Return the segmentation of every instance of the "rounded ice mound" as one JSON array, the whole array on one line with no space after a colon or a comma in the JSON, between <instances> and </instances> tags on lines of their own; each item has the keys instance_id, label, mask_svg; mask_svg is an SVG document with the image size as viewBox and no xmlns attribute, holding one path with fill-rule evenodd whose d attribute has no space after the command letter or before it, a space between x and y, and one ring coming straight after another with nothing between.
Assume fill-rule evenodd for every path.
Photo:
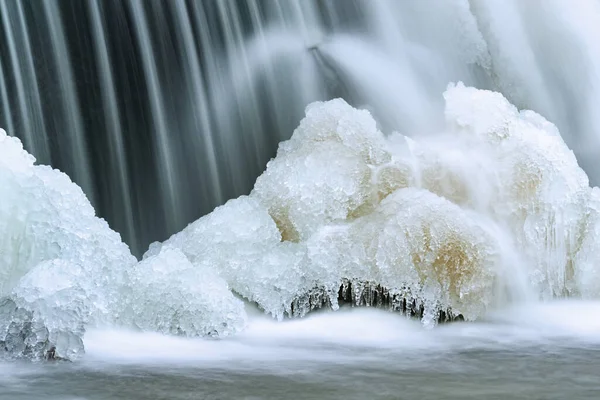
<instances>
[{"instance_id":1,"label":"rounded ice mound","mask_svg":"<svg viewBox=\"0 0 600 400\"><path fill-rule=\"evenodd\" d=\"M88 280L82 267L64 260L53 260L41 263L22 278L9 297L4 297L0 302L0 344L10 357L26 357L43 358L52 350L53 356L73 360L83 354L84 348L82 339L85 332L85 326L89 322L92 306L95 296L91 289L92 284Z\"/></svg>"},{"instance_id":2,"label":"rounded ice mound","mask_svg":"<svg viewBox=\"0 0 600 400\"><path fill-rule=\"evenodd\" d=\"M134 264L136 260L118 234L110 229L104 220L96 217L93 208L80 188L63 173L46 166L34 166L35 159L24 150L19 140L8 136L4 131L0 131L0 186L4 200L0 203L0 231L4 232L0 240L0 294L8 294L22 276L42 261L61 259L86 264L86 271L93 271L98 287L115 288L123 276L117 272L117 268L122 270Z\"/></svg>"},{"instance_id":3,"label":"rounded ice mound","mask_svg":"<svg viewBox=\"0 0 600 400\"><path fill-rule=\"evenodd\" d=\"M80 322L99 323L110 323L118 319L122 289L126 282L125 270L137 262L117 233L111 230L105 221L95 216L94 210L80 188L64 174L49 167L34 165L35 159L25 151L17 138L8 137L4 131L0 131L0 190L3 200L0 207L0 296L9 296L9 302L13 302L17 310L23 310L34 316L36 325L49 323L45 328L49 333L47 346L57 346L58 356L65 357L78 352L82 332L79 328L70 331L80 339L71 338L65 346L53 341L65 338L62 334L53 335L53 322L76 325ZM73 302L82 301L87 311L81 315L69 308L81 309L79 304L54 303L57 282L73 281L71 289L61 289L73 295ZM0 335L7 335L8 330L17 328L24 318L19 311L15 316L21 315L19 322L5 321L7 325L0 327ZM78 318L89 312L89 319L76 322L71 316ZM82 290L87 294L83 299L77 296ZM50 277L50 270L53 278L41 279L42 275ZM69 329L57 328L60 333ZM79 271L76 275L71 275L75 269ZM66 298L61 294L61 301Z\"/></svg>"},{"instance_id":4,"label":"rounded ice mound","mask_svg":"<svg viewBox=\"0 0 600 400\"><path fill-rule=\"evenodd\" d=\"M181 251L165 245L158 254L149 256L133 268L130 273L130 293L128 297L129 310L133 324L143 330L186 336L227 336L241 331L246 325L246 315L243 302L233 296L225 281L210 270L194 267Z\"/></svg>"},{"instance_id":5,"label":"rounded ice mound","mask_svg":"<svg viewBox=\"0 0 600 400\"><path fill-rule=\"evenodd\" d=\"M270 161L264 174L258 178L252 195L260 198L263 203L268 205L269 211L280 230L284 240L295 241L305 240L320 227L333 221L344 220L351 214L370 202L372 197L371 178L371 170L359 157L351 153L342 144L331 142L321 144L313 149L301 149Z\"/></svg>"},{"instance_id":6,"label":"rounded ice mound","mask_svg":"<svg viewBox=\"0 0 600 400\"><path fill-rule=\"evenodd\" d=\"M468 141L470 146L489 157L489 163L482 168L495 186L487 190L493 193L490 205L497 219L508 222L522 251L529 259L532 266L531 278L543 298L574 294L572 254L577 245L589 187L588 178L579 166L573 153L565 144L554 125L532 111L519 111L498 93L459 86L451 86L445 94L447 104L446 115L449 126L457 138Z\"/></svg>"},{"instance_id":7,"label":"rounded ice mound","mask_svg":"<svg viewBox=\"0 0 600 400\"><path fill-rule=\"evenodd\" d=\"M328 277L322 279L323 283L329 281L334 285L350 285L349 300L354 303L377 304L377 300L364 298L371 296L393 298L389 307L422 316L424 324L433 325L439 320L441 312L461 315L470 321L481 317L492 302L497 269L500 263L500 253L495 239L472 218L456 205L425 190L409 188L398 190L384 199L373 213L360 218L348 226L327 229L309 240L309 260L324 271L329 271Z\"/></svg>"},{"instance_id":8,"label":"rounded ice mound","mask_svg":"<svg viewBox=\"0 0 600 400\"><path fill-rule=\"evenodd\" d=\"M258 304L268 313L280 319L286 314L291 315L292 304L298 295L308 291L312 287L306 287L305 281L312 279L306 274L304 261L305 251L303 245L281 241L281 235L275 223L261 202L254 197L242 196L217 208L210 214L196 221L161 244L153 244L144 257L144 261L156 256L165 247L180 250L185 256L198 270L211 272L223 278L234 292Z\"/></svg>"},{"instance_id":9,"label":"rounded ice mound","mask_svg":"<svg viewBox=\"0 0 600 400\"><path fill-rule=\"evenodd\" d=\"M265 252L281 241L281 235L277 227L265 208L257 199L247 196L240 196L217 208L211 213L190 224L180 232L176 233L163 243L153 243L143 258L158 254L162 246L167 245L181 250L193 264L203 263L208 264L214 264L216 270L220 269L219 263L226 262L230 258L239 255L242 260L245 255ZM238 268L244 268L243 264Z\"/></svg>"},{"instance_id":10,"label":"rounded ice mound","mask_svg":"<svg viewBox=\"0 0 600 400\"><path fill-rule=\"evenodd\" d=\"M322 142L339 142L351 152L361 157L365 163L376 165L389 162L391 156L386 149L386 143L384 135L377 129L376 122L367 110L355 109L342 99L338 98L325 102L315 102L306 107L306 116L302 121L289 140L281 144L280 153L285 154L306 146L312 147Z\"/></svg>"},{"instance_id":11,"label":"rounded ice mound","mask_svg":"<svg viewBox=\"0 0 600 400\"><path fill-rule=\"evenodd\" d=\"M444 94L445 104L445 115L447 124L450 129L465 130L477 135L487 135L491 141L501 140L509 136L511 125L518 117L518 110L501 93L478 89L471 87L466 87L460 82L456 84L450 84Z\"/></svg>"},{"instance_id":12,"label":"rounded ice mound","mask_svg":"<svg viewBox=\"0 0 600 400\"><path fill-rule=\"evenodd\" d=\"M375 280L395 294L403 293L424 307L423 318L431 322L437 319L440 312L450 310L456 315L461 314L466 320L474 320L482 316L492 301L494 284L500 261L500 253L496 241L472 217L454 204L427 191L409 188L396 191L382 201L375 214L366 217L355 228L354 233L366 247L366 253L371 255L371 262L377 269Z\"/></svg>"},{"instance_id":13,"label":"rounded ice mound","mask_svg":"<svg viewBox=\"0 0 600 400\"><path fill-rule=\"evenodd\" d=\"M284 240L295 241L305 240L320 227L328 223L365 213L377 199L377 190L372 181L374 167L391 162L391 156L385 148L385 139L368 111L354 109L340 98L324 103L314 103L307 107L306 116L295 131L291 139L280 144L277 157L269 162L266 170L257 180L252 195L260 199L268 208L270 214L277 223Z\"/></svg>"},{"instance_id":14,"label":"rounded ice mound","mask_svg":"<svg viewBox=\"0 0 600 400\"><path fill-rule=\"evenodd\" d=\"M385 139L368 112L355 110L342 100L313 104L289 141L281 143L276 158L271 160L249 196L232 201L165 242L180 249L195 266L210 269L226 280L232 289L276 317L301 316L320 306L338 307L340 301L369 305L384 304L432 323L449 313L472 320L479 318L509 284L505 281L515 268L508 259L531 266L528 281L542 297L573 294L577 268L571 256L583 238L582 228L587 180L552 124L533 112L516 110L501 94L468 88L459 83L446 91L448 132L431 138L409 139L398 134Z\"/></svg>"}]
</instances>

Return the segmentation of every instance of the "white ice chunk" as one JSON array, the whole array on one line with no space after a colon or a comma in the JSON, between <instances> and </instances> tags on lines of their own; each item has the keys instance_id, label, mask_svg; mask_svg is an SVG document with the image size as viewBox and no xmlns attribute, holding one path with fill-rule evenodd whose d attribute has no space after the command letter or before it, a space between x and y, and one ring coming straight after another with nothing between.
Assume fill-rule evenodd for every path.
<instances>
[{"instance_id":1,"label":"white ice chunk","mask_svg":"<svg viewBox=\"0 0 600 400\"><path fill-rule=\"evenodd\" d=\"M134 324L143 330L187 336L227 336L238 332L244 328L246 323L246 315L243 302L235 297L230 291L226 282L211 270L194 267L181 251L165 245L157 255L148 256L131 270L131 292L128 298L129 311Z\"/></svg>"},{"instance_id":2,"label":"white ice chunk","mask_svg":"<svg viewBox=\"0 0 600 400\"><path fill-rule=\"evenodd\" d=\"M123 287L126 283L125 271L137 262L118 234L110 229L105 221L95 216L95 212L80 188L64 174L47 166L35 166L33 157L24 151L19 140L8 136L0 129L0 193L2 197L0 206L0 296L10 296L16 307L25 307L36 319L36 325L64 321L81 306L76 303L81 289L87 294L82 300L89 314L89 320L80 319L79 323L111 323L117 320L122 302ZM81 329L70 330L78 339L69 340L69 344L63 346L53 342L53 326L46 326L50 333L48 346L56 345L62 358L78 352ZM84 277L74 282L72 288L60 292L61 303L51 303L57 301L57 283L70 281L75 268L79 272L75 275ZM6 323L0 330L0 335L6 335ZM66 299L72 295L73 304L69 305ZM57 332L70 329L59 327Z\"/></svg>"},{"instance_id":3,"label":"white ice chunk","mask_svg":"<svg viewBox=\"0 0 600 400\"><path fill-rule=\"evenodd\" d=\"M28 356L36 358L45 357L50 351L54 351L54 356L73 360L80 356L84 351L82 339L96 301L98 293L82 267L64 260L53 260L40 263L20 280L19 284L13 291L10 296L0 300L0 340L11 357Z\"/></svg>"}]
</instances>

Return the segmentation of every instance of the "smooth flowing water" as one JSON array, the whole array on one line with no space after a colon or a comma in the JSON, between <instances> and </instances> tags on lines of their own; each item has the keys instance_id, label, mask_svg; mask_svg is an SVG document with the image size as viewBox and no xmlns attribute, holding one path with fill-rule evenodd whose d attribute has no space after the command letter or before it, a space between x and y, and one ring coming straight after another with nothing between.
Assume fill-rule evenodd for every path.
<instances>
[{"instance_id":1,"label":"smooth flowing water","mask_svg":"<svg viewBox=\"0 0 600 400\"><path fill-rule=\"evenodd\" d=\"M597 183L596 153L600 150L600 121L595 110L600 99L599 5L593 0L508 1L468 0L443 1L345 0L152 1L0 0L0 126L23 139L26 148L44 164L50 164L68 173L85 191L97 210L140 256L153 240L162 240L225 201L248 192L281 141L289 138L309 102L342 96L353 106L368 107L387 133L394 130L414 137L437 131L441 125L442 93L449 82L463 81L467 85L498 90L519 107L535 110L556 124L593 182Z\"/></svg>"},{"instance_id":2,"label":"smooth flowing water","mask_svg":"<svg viewBox=\"0 0 600 400\"><path fill-rule=\"evenodd\" d=\"M596 399L600 389L600 324L594 317L600 313L600 303L567 301L508 310L479 323L450 325L426 332L415 322L383 311L359 309L313 315L304 319L281 323L255 316L246 332L235 338L223 340L190 340L124 331L91 331L86 338L87 356L77 364L0 364L0 398L5 399L256 399L292 398L299 399L508 399Z\"/></svg>"}]
</instances>

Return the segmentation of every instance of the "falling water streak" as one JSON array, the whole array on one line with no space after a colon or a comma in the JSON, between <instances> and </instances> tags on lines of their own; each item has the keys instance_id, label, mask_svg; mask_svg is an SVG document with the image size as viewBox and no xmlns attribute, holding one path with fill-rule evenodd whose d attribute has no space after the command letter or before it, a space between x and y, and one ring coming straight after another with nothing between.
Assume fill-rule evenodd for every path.
<instances>
[{"instance_id":1,"label":"falling water streak","mask_svg":"<svg viewBox=\"0 0 600 400\"><path fill-rule=\"evenodd\" d=\"M17 16L15 23L18 26L19 42L22 48L21 52L22 56L26 84L23 85L27 91L27 98L30 103L29 116L28 116L32 130L34 146L33 150L38 162L48 164L50 163L50 149L47 136L45 133L45 124L43 118L43 112L41 98L39 91L37 75L33 60L28 27L21 2L16 2Z\"/></svg>"},{"instance_id":2,"label":"falling water streak","mask_svg":"<svg viewBox=\"0 0 600 400\"><path fill-rule=\"evenodd\" d=\"M0 60L0 100L2 103L2 108L4 120L6 121L6 127L11 135L15 135L14 125L11 112L9 107L10 103L7 91L5 78L3 66Z\"/></svg>"},{"instance_id":3,"label":"falling water streak","mask_svg":"<svg viewBox=\"0 0 600 400\"><path fill-rule=\"evenodd\" d=\"M163 237L227 199L247 192L281 140L287 139L310 101L344 97L351 105L371 109L385 132L399 129L404 120L414 119L409 135L419 135L435 118L429 111L439 112L443 91L448 82L461 80L476 87L503 91L518 106L533 109L556 123L592 179L596 173L597 129L600 123L593 110L600 93L598 70L600 59L595 41L598 23L596 0L579 0L577 7L557 1L427 0L412 2L355 0L333 1L303 0L275 1L142 1L101 2L0 0L3 11L0 30L14 40L12 53L6 36L1 40L0 91L3 126L31 143L30 133L20 121L26 113L35 140L51 142L52 164L70 174L79 182L92 171L96 192L109 186L113 202L97 203L99 213L113 225L135 224L140 248ZM128 212L113 191L131 197L132 217ZM96 7L104 31L97 30L90 7ZM148 217L163 213L165 222L148 223ZM151 194L159 199L137 203L134 198ZM96 61L105 53L113 58L106 63ZM111 154L96 154L96 149L112 148ZM145 146L147 140L153 140L154 153ZM372 54L380 55L381 62L373 62ZM89 184L83 189L91 196Z\"/></svg>"},{"instance_id":4,"label":"falling water streak","mask_svg":"<svg viewBox=\"0 0 600 400\"><path fill-rule=\"evenodd\" d=\"M50 149L49 140L46 132L41 97L38 83L38 79L33 58L33 53L31 47L31 41L29 35L29 29L25 16L22 3L17 1L18 24L21 30L22 40L23 41L27 79L29 91L28 95L32 104L33 109L31 117L33 121L33 125L35 129L36 153L36 157L39 163L50 163Z\"/></svg>"},{"instance_id":5,"label":"falling water streak","mask_svg":"<svg viewBox=\"0 0 600 400\"><path fill-rule=\"evenodd\" d=\"M92 180L90 162L86 145L79 101L74 83L75 82L69 54L66 45L66 40L60 15L55 2L43 1L42 7L49 26L49 31L52 54L56 68L61 93L64 99L62 107L67 124L64 128L71 133L68 135L71 148L70 156L75 163L70 169L74 179L82 188L92 203L96 202L95 190Z\"/></svg>"},{"instance_id":6,"label":"falling water streak","mask_svg":"<svg viewBox=\"0 0 600 400\"><path fill-rule=\"evenodd\" d=\"M197 36L198 46L203 52L202 60L205 67L205 76L208 87L207 96L211 106L211 116L215 116L213 110L215 99L221 99L227 96L227 78L222 72L222 66L216 53L214 44L217 40L213 32L210 28L209 19L204 8L200 2L191 2L191 9L192 19L199 32ZM233 169L237 164L239 160L237 157L232 157L231 148L231 144L226 135L220 134L216 136L215 141L223 151L223 157L225 162L221 164L220 173L220 177L222 178L221 187L228 185L237 189L239 187L235 182L236 177L240 175L235 173ZM217 132L228 132L232 130L231 125L230 118L215 118L215 122L214 127Z\"/></svg>"},{"instance_id":7,"label":"falling water streak","mask_svg":"<svg viewBox=\"0 0 600 400\"><path fill-rule=\"evenodd\" d=\"M22 130L21 134L23 135L25 148L37 155L37 150L35 146L35 140L29 112L30 108L27 103L28 99L25 89L19 55L16 48L16 42L13 33L13 29L11 18L9 18L9 11L6 2L2 1L0 4L0 11L4 28L4 34L6 35L10 58L11 67L15 77L14 81L16 86L16 95L18 103L18 109L22 126ZM14 135L15 131L10 133Z\"/></svg>"},{"instance_id":8,"label":"falling water streak","mask_svg":"<svg viewBox=\"0 0 600 400\"><path fill-rule=\"evenodd\" d=\"M549 101L551 97L543 80L543 75L539 73L540 69L540 62L536 58L530 42L530 38L525 29L526 24L518 10L519 4L510 1L501 3L496 1L484 2L477 0L470 0L470 8L478 23L479 29L488 44L488 48L492 55L492 75L496 84L518 106L522 107L528 104L536 104L538 110L546 115L555 115L556 113ZM505 36L501 40L520 44L517 46L503 46L495 33L501 28ZM518 65L502 64L502 60L514 60L519 59ZM511 29L506 29L509 25Z\"/></svg>"},{"instance_id":9,"label":"falling water streak","mask_svg":"<svg viewBox=\"0 0 600 400\"><path fill-rule=\"evenodd\" d=\"M329 62L349 80L354 82L360 82L361 77L367 77L354 87L367 102L371 106L382 114L383 119L388 119L388 124L403 133L418 132L420 127L428 124L424 121L434 122L436 113L434 108L435 102L428 101L427 94L414 78L409 65L396 64L382 53L372 49L368 43L363 43L347 38L340 38L323 46L321 52ZM399 96L393 99L381 96L383 91L392 91L396 93L408 93L410 96ZM350 53L363 61L357 64L349 57Z\"/></svg>"},{"instance_id":10,"label":"falling water streak","mask_svg":"<svg viewBox=\"0 0 600 400\"><path fill-rule=\"evenodd\" d=\"M112 207L117 210L123 210L124 218L124 234L131 246L135 247L134 239L136 235L133 218L132 199L129 187L129 174L123 140L124 136L121 123L109 54L105 34L104 24L102 20L102 4L95 0L90 0L88 4L93 28L92 32L95 43L94 49L100 73L102 100L107 120L107 134L109 141L109 148L111 152L111 175L117 177L116 190L111 191Z\"/></svg>"},{"instance_id":11,"label":"falling water streak","mask_svg":"<svg viewBox=\"0 0 600 400\"><path fill-rule=\"evenodd\" d=\"M159 158L160 192L164 199L163 211L168 230L173 231L186 222L182 213L182 208L178 196L183 195L177 183L177 166L169 135L165 114L165 109L161 95L161 86L158 75L156 62L153 51L147 19L142 2L133 0L130 5L143 62L143 69L148 90L149 99L157 140L155 147Z\"/></svg>"},{"instance_id":12,"label":"falling water streak","mask_svg":"<svg viewBox=\"0 0 600 400\"><path fill-rule=\"evenodd\" d=\"M289 122L289 109L290 105L300 113L308 103L328 98L324 88L324 82L319 78L320 74L316 60L312 56L310 49L319 45L326 38L313 3L293 1L295 2L277 2L278 26L267 30L265 23L259 17L258 5L254 2L250 3L252 21L256 29L254 40L247 43L253 53L262 54L261 61L263 65L255 65L254 69L263 68L262 74L266 79L269 93L271 100L280 99L288 94L279 91L281 86L278 78L282 72L277 73L277 62L286 57L291 57L293 65L297 67L293 77L285 76L286 80L296 80L300 82L298 96L285 102L274 101L270 103L278 129L276 140L285 140ZM288 46L280 45L287 38ZM284 26L280 21L292 21ZM285 18L285 14L289 14L289 18ZM290 13L289 8L295 10Z\"/></svg>"},{"instance_id":13,"label":"falling water streak","mask_svg":"<svg viewBox=\"0 0 600 400\"><path fill-rule=\"evenodd\" d=\"M194 41L193 33L191 29L191 21L185 3L181 1L174 2L175 16L177 28L181 35L185 49L184 66L186 81L191 82L194 97L191 103L195 106L193 110L193 115L197 131L192 135L195 141L199 135L202 137L204 147L198 146L196 152L205 156L207 160L211 188L210 192L213 204L218 204L224 200L217 167L216 151L212 136L213 134L213 128L210 122L210 115L206 96L206 92L202 78L203 75L200 66L200 62Z\"/></svg>"},{"instance_id":14,"label":"falling water streak","mask_svg":"<svg viewBox=\"0 0 600 400\"><path fill-rule=\"evenodd\" d=\"M251 82L253 78L249 72L249 66L247 50L244 44L245 38L242 32L238 10L230 1L226 2L218 2L217 7L219 17L224 27L225 45L225 50L229 61L236 60L236 62L228 62L229 73L232 78L240 74L246 82ZM247 152L251 152L252 156L251 163L257 166L260 164L262 150L257 135L264 132L263 122L259 117L260 113L257 107L260 103L260 99L252 85L248 85L248 91L240 91L240 87L233 87L238 106L237 109L243 125L252 127L254 131L251 138L242 138L245 141L244 146ZM251 143L246 142L250 139Z\"/></svg>"},{"instance_id":15,"label":"falling water streak","mask_svg":"<svg viewBox=\"0 0 600 400\"><path fill-rule=\"evenodd\" d=\"M258 39L259 46L258 50L260 54L269 54L269 49L264 28L264 24L261 17L258 5L255 0L247 3L250 10L250 14L253 26L255 26L257 31L256 34L256 39ZM267 78L267 90L269 94L269 98L273 99L277 99L276 82L273 82L273 78L275 74L272 62L266 62L264 65L264 73ZM280 104L276 101L272 106L274 117L277 121L276 126L285 126L281 119L282 119L285 113L280 110Z\"/></svg>"}]
</instances>

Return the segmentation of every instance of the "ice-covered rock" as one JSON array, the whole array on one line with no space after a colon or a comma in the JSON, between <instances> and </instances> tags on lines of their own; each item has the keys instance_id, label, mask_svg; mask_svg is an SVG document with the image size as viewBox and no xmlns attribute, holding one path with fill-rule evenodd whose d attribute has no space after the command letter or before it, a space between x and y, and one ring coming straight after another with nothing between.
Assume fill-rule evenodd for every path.
<instances>
[{"instance_id":1,"label":"ice-covered rock","mask_svg":"<svg viewBox=\"0 0 600 400\"><path fill-rule=\"evenodd\" d=\"M126 300L129 313L133 324L143 330L187 336L227 336L241 331L246 325L246 315L243 302L235 297L230 291L226 282L211 270L194 267L181 251L164 245L158 254L148 256L130 271L130 292Z\"/></svg>"},{"instance_id":2,"label":"ice-covered rock","mask_svg":"<svg viewBox=\"0 0 600 400\"><path fill-rule=\"evenodd\" d=\"M119 319L122 287L126 284L125 271L137 262L118 234L110 229L105 221L95 216L95 212L80 188L64 174L49 167L34 165L35 159L24 150L19 140L8 136L0 130L0 225L0 296L5 296L5 304L14 303L16 314L11 311L6 315L22 315L13 321L4 319L0 331L0 336L7 336L11 330L17 330L21 323L27 324L25 314L33 316L37 327L48 330L48 346L56 345L59 357L76 355L83 330L72 328L88 322L99 323L111 323ZM65 339L61 332L69 331L80 339L70 338L66 346L56 342ZM30 337L28 350L39 348ZM22 348L12 346L12 355L19 355ZM23 348L22 355L30 351Z\"/></svg>"},{"instance_id":3,"label":"ice-covered rock","mask_svg":"<svg viewBox=\"0 0 600 400\"><path fill-rule=\"evenodd\" d=\"M447 130L439 135L409 139L397 134L384 138L368 112L355 110L342 100L311 104L291 139L280 144L277 155L258 179L250 196L231 201L165 242L181 250L193 264L219 273L235 292L260 305L267 312L280 319L283 315L300 316L320 306L338 307L339 301L370 305L386 303L390 308L421 316L430 324L450 313L477 320L498 299L519 297L505 294L522 274L528 280L515 286L530 286L541 298L581 293L582 260L587 248L581 244L594 228L593 216L586 217L585 205L590 199L587 179L554 126L533 111L519 111L500 94L456 85L451 85L445 94ZM523 264L529 267L524 273L515 273Z\"/></svg>"},{"instance_id":4,"label":"ice-covered rock","mask_svg":"<svg viewBox=\"0 0 600 400\"><path fill-rule=\"evenodd\" d=\"M366 257L358 263L354 261L351 266L367 265L371 274L363 281L375 282L389 290L390 294L400 295L410 301L422 305L424 321L430 323L437 320L440 312L449 310L471 321L482 316L493 300L493 289L496 272L501 266L502 255L495 239L470 215L454 204L427 191L409 188L397 191L382 201L375 213L357 221L351 230L353 247L358 246ZM350 278L361 279L361 275L349 271L344 274Z\"/></svg>"},{"instance_id":5,"label":"ice-covered rock","mask_svg":"<svg viewBox=\"0 0 600 400\"><path fill-rule=\"evenodd\" d=\"M268 312L280 318L287 312L291 314L291 305L298 294L309 289L304 285L304 281L312 279L304 269L304 247L299 244L281 241L282 237L275 223L261 202L253 197L241 196L216 209L210 214L197 220L162 244L153 244L144 256L144 261L155 255L166 247L179 249L196 268L203 271L212 271L226 280L232 290L250 300L258 303Z\"/></svg>"},{"instance_id":6,"label":"ice-covered rock","mask_svg":"<svg viewBox=\"0 0 600 400\"><path fill-rule=\"evenodd\" d=\"M51 349L58 357L76 358L82 351L82 336L87 326L102 324L130 325L141 329L188 336L231 335L243 329L246 319L243 303L234 296L238 294L277 318L300 317L318 307L338 308L341 303L384 307L422 318L426 325L459 316L471 321L481 317L492 307L526 292L540 298L567 296L600 297L599 239L600 235L600 191L588 188L588 180L553 124L531 111L519 111L500 94L451 84L445 94L447 129L438 135L409 138L395 133L385 138L368 112L356 110L342 100L311 104L291 139L283 143L250 194L227 202L162 243L153 243L140 264L103 220L99 219L80 189L63 174L44 166L34 166L34 159L23 150L19 141L0 131L0 306L0 348L13 355L41 357Z\"/></svg>"},{"instance_id":7,"label":"ice-covered rock","mask_svg":"<svg viewBox=\"0 0 600 400\"><path fill-rule=\"evenodd\" d=\"M315 103L307 107L306 115L289 141L281 143L276 158L269 162L266 170L257 180L252 195L259 198L268 209L279 228L284 240L295 241L305 240L323 225L366 213L377 198L377 191L373 184L373 168L391 162L391 156L385 148L384 135L377 129L375 121L367 111L355 109L339 98L326 103ZM385 176L388 180L394 176L390 170Z\"/></svg>"},{"instance_id":8,"label":"ice-covered rock","mask_svg":"<svg viewBox=\"0 0 600 400\"><path fill-rule=\"evenodd\" d=\"M73 360L84 353L83 340L86 325L90 322L91 313L96 310L94 303L99 297L93 283L89 281L86 271L80 266L65 260L51 260L39 264L22 278L10 295L0 300L0 342L11 357L28 356L36 358L45 357L52 349L57 357Z\"/></svg>"},{"instance_id":9,"label":"ice-covered rock","mask_svg":"<svg viewBox=\"0 0 600 400\"><path fill-rule=\"evenodd\" d=\"M454 135L467 141L473 150L486 155L488 161L477 170L485 172L493 194L490 199L490 207L496 219L507 222L511 227L515 240L530 262L532 280L543 297L563 296L578 293L573 280L574 272L571 260L581 236L581 225L590 188L587 177L579 166L573 153L565 144L554 125L532 111L519 111L498 93L465 87L461 84L449 88L445 95L447 104L446 117Z\"/></svg>"}]
</instances>

